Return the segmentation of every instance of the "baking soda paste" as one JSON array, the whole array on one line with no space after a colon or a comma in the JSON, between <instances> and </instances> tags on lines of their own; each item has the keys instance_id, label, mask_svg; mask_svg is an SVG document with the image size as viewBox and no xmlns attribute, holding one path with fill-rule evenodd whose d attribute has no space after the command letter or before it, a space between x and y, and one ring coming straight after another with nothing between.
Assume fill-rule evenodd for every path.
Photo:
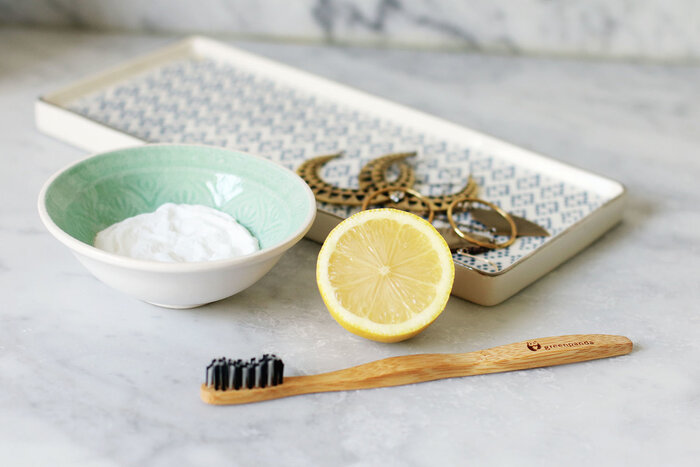
<instances>
[{"instance_id":1,"label":"baking soda paste","mask_svg":"<svg viewBox=\"0 0 700 467\"><path fill-rule=\"evenodd\" d=\"M253 236L231 216L215 209L200 205L165 203L154 212L137 215L114 224L99 232L96 236L93 246L112 253L137 259L165 262L194 262L220 260L249 254L259 250L258 240Z\"/></svg>"}]
</instances>

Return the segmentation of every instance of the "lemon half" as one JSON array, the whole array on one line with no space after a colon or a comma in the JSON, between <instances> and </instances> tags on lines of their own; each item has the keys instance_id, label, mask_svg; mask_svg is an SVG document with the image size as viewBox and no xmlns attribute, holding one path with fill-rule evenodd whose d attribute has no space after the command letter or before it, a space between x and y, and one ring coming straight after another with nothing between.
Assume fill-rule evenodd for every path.
<instances>
[{"instance_id":1,"label":"lemon half","mask_svg":"<svg viewBox=\"0 0 700 467\"><path fill-rule=\"evenodd\" d=\"M351 332L369 339L385 342L396 342L415 336L435 320L443 310L449 298L454 279L454 266L450 250L444 239L430 223L413 214L393 209L376 209L359 212L343 221L331 231L320 250L317 265L317 282L321 296L331 314L338 323Z\"/></svg>"}]
</instances>

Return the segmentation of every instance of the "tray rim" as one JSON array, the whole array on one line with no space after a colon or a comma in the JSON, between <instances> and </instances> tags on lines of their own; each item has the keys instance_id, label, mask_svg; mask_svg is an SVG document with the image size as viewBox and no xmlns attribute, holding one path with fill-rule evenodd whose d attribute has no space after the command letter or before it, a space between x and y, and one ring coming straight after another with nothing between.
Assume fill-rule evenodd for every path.
<instances>
[{"instance_id":1,"label":"tray rim","mask_svg":"<svg viewBox=\"0 0 700 467\"><path fill-rule=\"evenodd\" d=\"M147 71L169 61L187 58L224 58L243 61L237 63L243 68L254 68L287 83L306 88L311 87L308 83L313 82L314 93L326 94L333 99L351 102L356 106L358 101L381 107L379 111L372 109L366 111L380 116L385 115L385 111L392 112L392 117L402 120L411 127L428 126L428 130L439 134L446 139L461 142L465 136L474 140L473 146L479 149L487 149L492 145L500 146L499 159L516 162L523 155L538 164L532 170L547 174L553 173L571 184L592 189L585 183L570 180L575 176L606 185L609 192L618 194L625 189L619 182L609 178L510 143L493 136L389 100L341 83L250 53L211 39L199 36L191 36L176 43L85 77L50 93L40 96L38 100L72 112L64 106L67 102L101 88L121 81L124 77ZM116 132L131 136L113 128ZM539 168L543 163L544 169Z\"/></svg>"}]
</instances>

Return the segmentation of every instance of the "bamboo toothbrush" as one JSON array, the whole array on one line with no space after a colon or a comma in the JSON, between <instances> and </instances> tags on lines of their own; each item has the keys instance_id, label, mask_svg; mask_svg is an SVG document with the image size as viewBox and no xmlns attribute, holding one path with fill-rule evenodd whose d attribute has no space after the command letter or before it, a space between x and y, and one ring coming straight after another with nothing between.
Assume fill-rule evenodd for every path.
<instances>
[{"instance_id":1,"label":"bamboo toothbrush","mask_svg":"<svg viewBox=\"0 0 700 467\"><path fill-rule=\"evenodd\" d=\"M249 361L216 359L207 367L205 383L201 386L201 397L204 402L217 405L242 404L312 393L375 388L410 384L440 379L536 368L572 363L628 354L633 349L633 343L627 338L622 336L598 334L587 334L541 338L462 354L423 354L392 357L341 370L315 375L283 378L283 361L273 355L265 355L259 360L253 359Z\"/></svg>"}]
</instances>

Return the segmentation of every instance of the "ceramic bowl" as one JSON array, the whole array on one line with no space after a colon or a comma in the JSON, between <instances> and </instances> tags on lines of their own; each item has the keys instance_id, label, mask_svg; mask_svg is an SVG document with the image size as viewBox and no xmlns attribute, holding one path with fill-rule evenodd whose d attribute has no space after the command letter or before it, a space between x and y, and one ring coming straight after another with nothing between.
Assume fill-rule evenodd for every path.
<instances>
[{"instance_id":1,"label":"ceramic bowl","mask_svg":"<svg viewBox=\"0 0 700 467\"><path fill-rule=\"evenodd\" d=\"M194 145L145 145L95 155L67 167L52 176L41 190L38 203L40 217L50 233L73 252L82 264L100 280L118 290L153 304L171 308L191 308L228 297L252 285L271 269L285 252L303 237L315 220L316 206L313 194L305 182L294 173L266 159L239 152L214 147ZM260 250L252 254L231 259L203 262L167 263L134 259L117 255L95 248L93 243L96 233L114 223L138 214L151 212L166 202L204 205L229 213L259 240Z\"/></svg>"}]
</instances>

